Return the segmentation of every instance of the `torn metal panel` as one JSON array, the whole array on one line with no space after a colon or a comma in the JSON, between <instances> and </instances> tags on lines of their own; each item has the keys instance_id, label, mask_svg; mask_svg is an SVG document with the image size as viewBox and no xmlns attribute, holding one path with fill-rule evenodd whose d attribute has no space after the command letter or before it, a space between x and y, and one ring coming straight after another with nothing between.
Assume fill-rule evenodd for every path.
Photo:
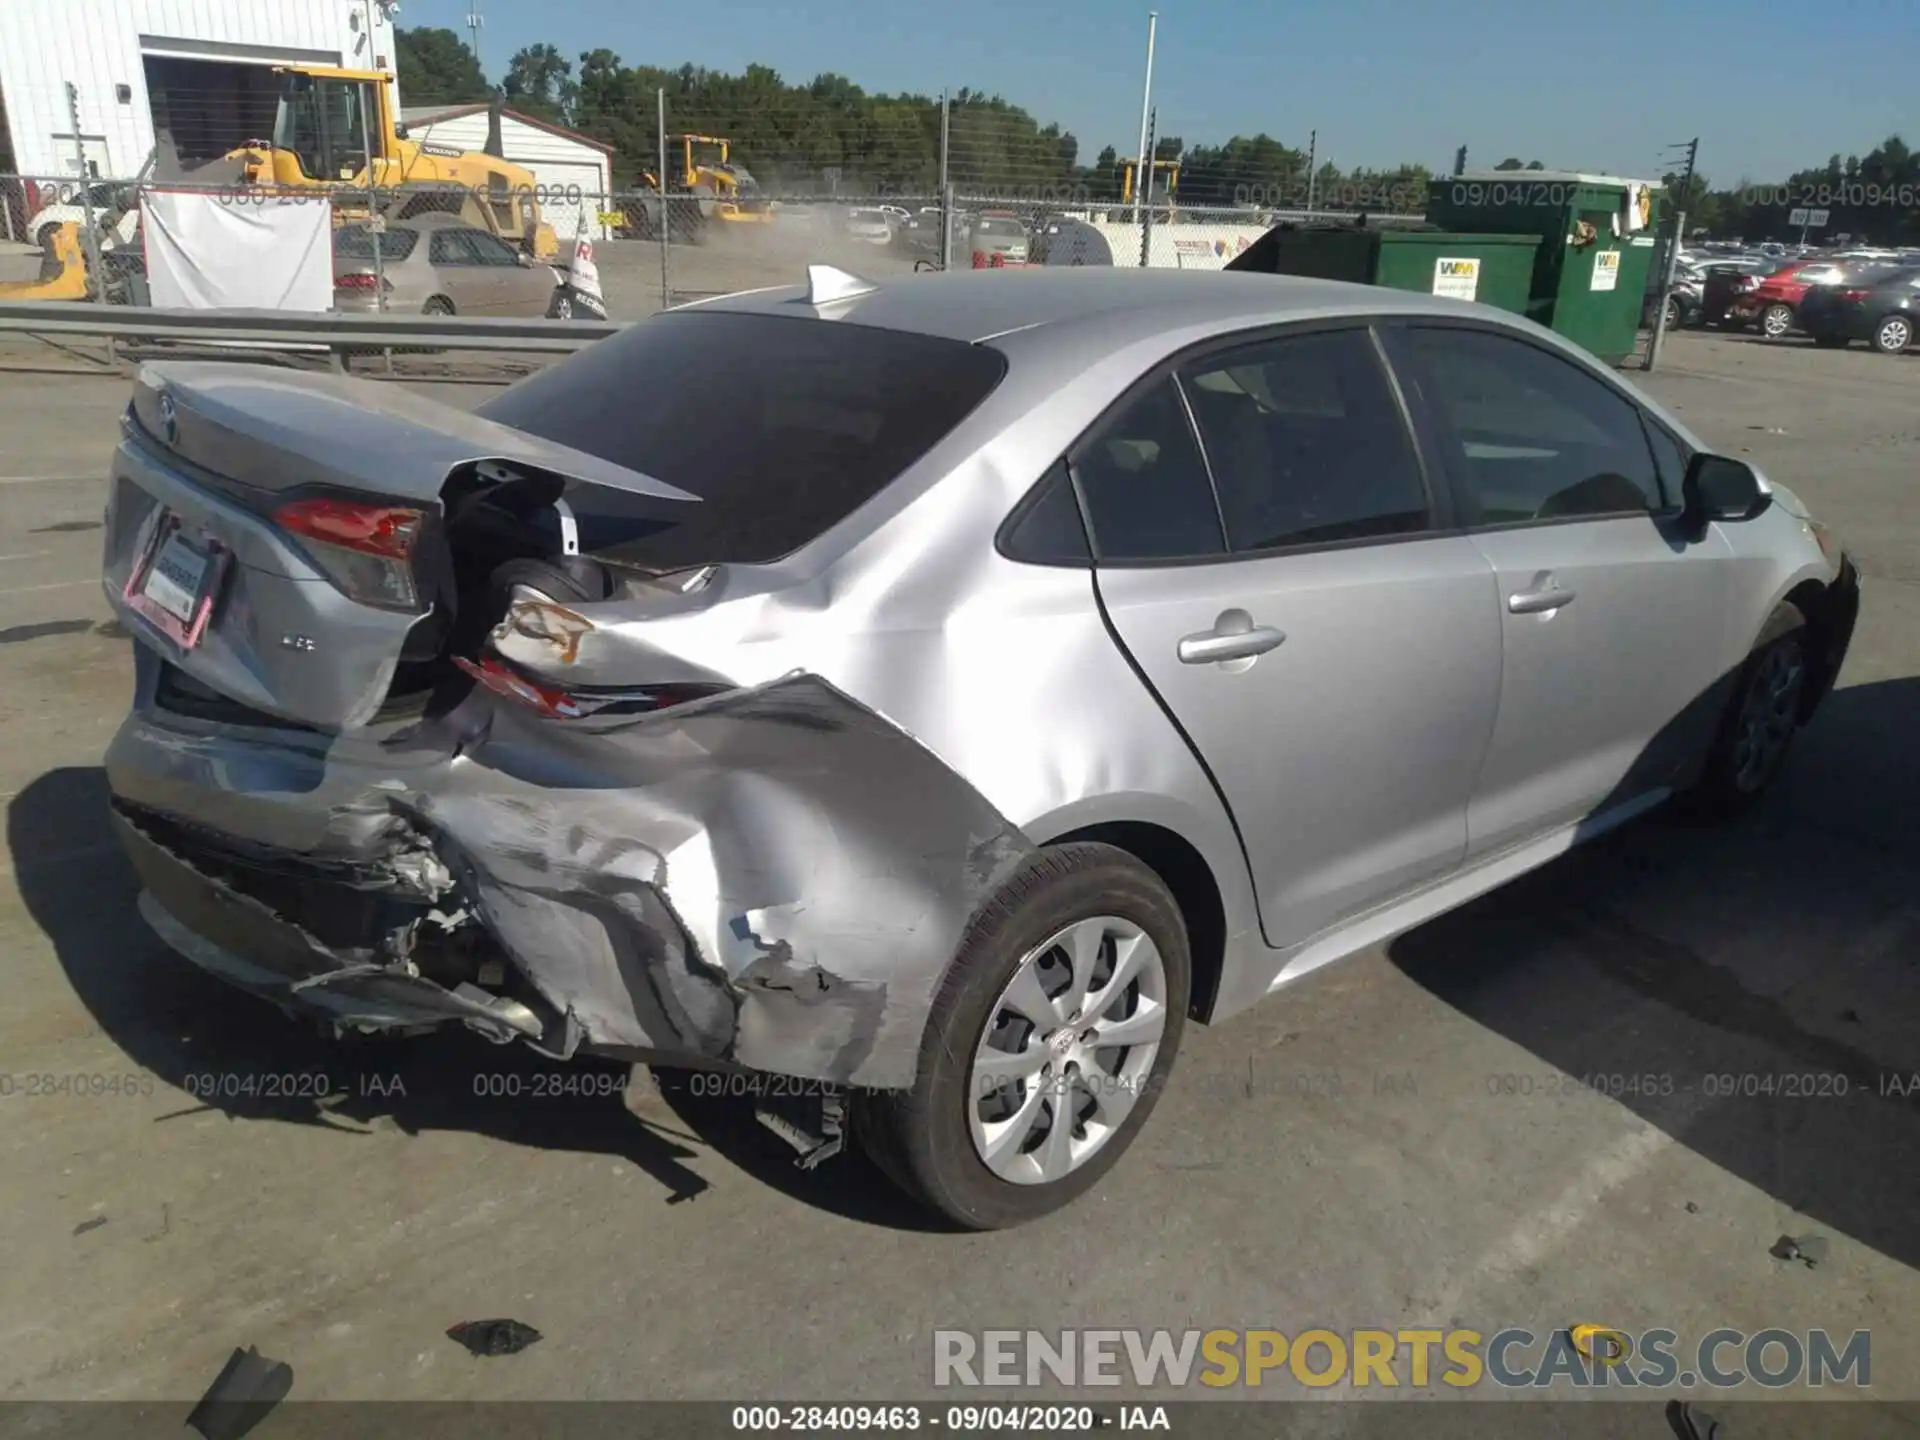
<instances>
[{"instance_id":1,"label":"torn metal panel","mask_svg":"<svg viewBox=\"0 0 1920 1440\"><path fill-rule=\"evenodd\" d=\"M320 779L277 787L261 753L252 755L260 791L234 807L216 853L197 833L142 811L142 797L169 794L171 766L206 763L204 744L187 755L136 710L109 757L121 824L164 938L206 967L288 1003L321 1007L343 1022L391 1025L460 1020L498 1039L520 1034L547 1052L639 1051L842 1084L894 1089L911 1084L930 1002L978 907L1032 847L972 786L912 737L815 675L801 674L649 714L552 723L478 689L446 726L469 739L438 763L382 773L376 753L341 746ZM527 988L504 994L432 978L430 949L463 906ZM272 899L290 877L326 890L321 919L347 894L371 906L352 944ZM327 856L284 849L283 835L326 838Z\"/></svg>"}]
</instances>

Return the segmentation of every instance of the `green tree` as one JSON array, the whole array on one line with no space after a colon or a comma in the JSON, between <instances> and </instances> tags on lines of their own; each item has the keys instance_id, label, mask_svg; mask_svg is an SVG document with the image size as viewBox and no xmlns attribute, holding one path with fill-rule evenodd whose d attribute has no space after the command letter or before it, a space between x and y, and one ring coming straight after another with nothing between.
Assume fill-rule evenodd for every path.
<instances>
[{"instance_id":1,"label":"green tree","mask_svg":"<svg viewBox=\"0 0 1920 1440\"><path fill-rule=\"evenodd\" d=\"M471 49L451 29L418 27L410 29L396 28L394 38L396 72L405 102L410 105L457 104L489 100L492 95L480 66Z\"/></svg>"},{"instance_id":2,"label":"green tree","mask_svg":"<svg viewBox=\"0 0 1920 1440\"><path fill-rule=\"evenodd\" d=\"M577 88L572 79L572 65L550 43L524 47L511 58L502 86L508 105L530 116L555 123L569 124Z\"/></svg>"}]
</instances>

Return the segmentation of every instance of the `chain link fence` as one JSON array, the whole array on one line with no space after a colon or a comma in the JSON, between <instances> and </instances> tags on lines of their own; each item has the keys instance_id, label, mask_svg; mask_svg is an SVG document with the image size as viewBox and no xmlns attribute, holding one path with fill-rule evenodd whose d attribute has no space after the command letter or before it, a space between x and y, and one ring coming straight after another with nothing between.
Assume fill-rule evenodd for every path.
<instances>
[{"instance_id":1,"label":"chain link fence","mask_svg":"<svg viewBox=\"0 0 1920 1440\"><path fill-rule=\"evenodd\" d=\"M156 150L140 177L0 176L1 299L35 287L93 303L147 303L144 202L159 190L200 190L224 204L288 205L328 196L342 232L376 214L401 230L421 213L446 212L527 252L535 264L565 267L576 235L591 239L609 315L632 319L687 300L801 280L807 263L828 263L882 280L934 269L1070 265L1219 270L1275 223L1416 221L1424 211L1428 173L1416 167L1390 173L1344 172L1314 154L1262 137L1218 147L1189 146L1153 116L1149 167L1110 149L1088 158L1072 136L997 98L962 89L944 97L871 97L827 76L805 89L755 83L752 70L745 78L679 73L638 102L630 95L617 110L582 84L572 122L615 146L605 190L543 181L537 162L503 164L512 185L402 184L367 193L364 165L336 180L288 186L241 181L228 144L234 134L257 130L256 148L287 138L263 94L177 87L155 103ZM332 149L342 158L390 144L345 113ZM381 261L399 240L361 246Z\"/></svg>"}]
</instances>

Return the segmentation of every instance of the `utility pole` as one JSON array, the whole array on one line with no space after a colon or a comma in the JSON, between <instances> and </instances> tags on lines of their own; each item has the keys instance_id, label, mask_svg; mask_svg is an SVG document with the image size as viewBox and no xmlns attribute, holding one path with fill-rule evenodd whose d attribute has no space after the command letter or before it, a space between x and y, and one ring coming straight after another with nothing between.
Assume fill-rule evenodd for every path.
<instances>
[{"instance_id":1,"label":"utility pole","mask_svg":"<svg viewBox=\"0 0 1920 1440\"><path fill-rule=\"evenodd\" d=\"M950 181L949 153L950 145L950 96L943 90L941 105L941 132L939 166L939 216L942 229L939 251L939 266L942 271L951 268L953 232L955 224L953 191Z\"/></svg>"},{"instance_id":2,"label":"utility pole","mask_svg":"<svg viewBox=\"0 0 1920 1440\"><path fill-rule=\"evenodd\" d=\"M1670 205L1673 215L1672 229L1662 261L1662 274L1645 368L1649 372L1656 368L1664 339L1669 298L1674 281L1678 252L1682 241L1697 158L1698 136L1685 143L1685 165L1676 202Z\"/></svg>"},{"instance_id":3,"label":"utility pole","mask_svg":"<svg viewBox=\"0 0 1920 1440\"><path fill-rule=\"evenodd\" d=\"M477 65L483 69L481 58L480 33L484 26L484 17L479 8L479 0L469 0L473 7L466 17L466 24L470 37L470 47Z\"/></svg>"},{"instance_id":4,"label":"utility pole","mask_svg":"<svg viewBox=\"0 0 1920 1440\"><path fill-rule=\"evenodd\" d=\"M1307 165L1308 175L1308 184L1306 202L1306 207L1310 214L1314 210L1317 191L1317 174L1316 167L1317 145L1317 129L1310 131L1310 141Z\"/></svg>"},{"instance_id":5,"label":"utility pole","mask_svg":"<svg viewBox=\"0 0 1920 1440\"><path fill-rule=\"evenodd\" d=\"M1139 264L1142 269L1150 266L1151 238L1153 207L1148 204L1143 213L1139 208L1139 187L1136 187L1136 214L1141 220L1141 243ZM1145 147L1154 143L1154 136L1157 129L1157 112L1150 112L1148 124L1143 141L1143 155L1148 153Z\"/></svg>"},{"instance_id":6,"label":"utility pole","mask_svg":"<svg viewBox=\"0 0 1920 1440\"><path fill-rule=\"evenodd\" d=\"M1457 178L1465 172L1467 162L1468 146L1462 145L1456 151L1453 168L1453 176Z\"/></svg>"},{"instance_id":7,"label":"utility pole","mask_svg":"<svg viewBox=\"0 0 1920 1440\"><path fill-rule=\"evenodd\" d=\"M1153 171L1152 158L1148 150L1151 119L1151 92L1153 63L1157 23L1157 11L1150 11L1145 80L1141 117L1139 149L1134 178L1134 207L1133 222L1138 225L1142 219L1142 192L1150 188Z\"/></svg>"}]
</instances>

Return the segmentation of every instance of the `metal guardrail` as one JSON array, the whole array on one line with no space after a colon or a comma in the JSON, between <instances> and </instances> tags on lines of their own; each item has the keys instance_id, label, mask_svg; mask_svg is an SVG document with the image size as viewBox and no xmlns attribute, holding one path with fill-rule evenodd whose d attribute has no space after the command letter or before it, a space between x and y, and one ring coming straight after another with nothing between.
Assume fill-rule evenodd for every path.
<instances>
[{"instance_id":1,"label":"metal guardrail","mask_svg":"<svg viewBox=\"0 0 1920 1440\"><path fill-rule=\"evenodd\" d=\"M346 353L416 348L451 351L566 353L621 332L630 322L407 315L358 315L260 310L182 310L60 302L0 304L0 334L96 336L114 339L245 345L251 348L329 351L337 364Z\"/></svg>"}]
</instances>

